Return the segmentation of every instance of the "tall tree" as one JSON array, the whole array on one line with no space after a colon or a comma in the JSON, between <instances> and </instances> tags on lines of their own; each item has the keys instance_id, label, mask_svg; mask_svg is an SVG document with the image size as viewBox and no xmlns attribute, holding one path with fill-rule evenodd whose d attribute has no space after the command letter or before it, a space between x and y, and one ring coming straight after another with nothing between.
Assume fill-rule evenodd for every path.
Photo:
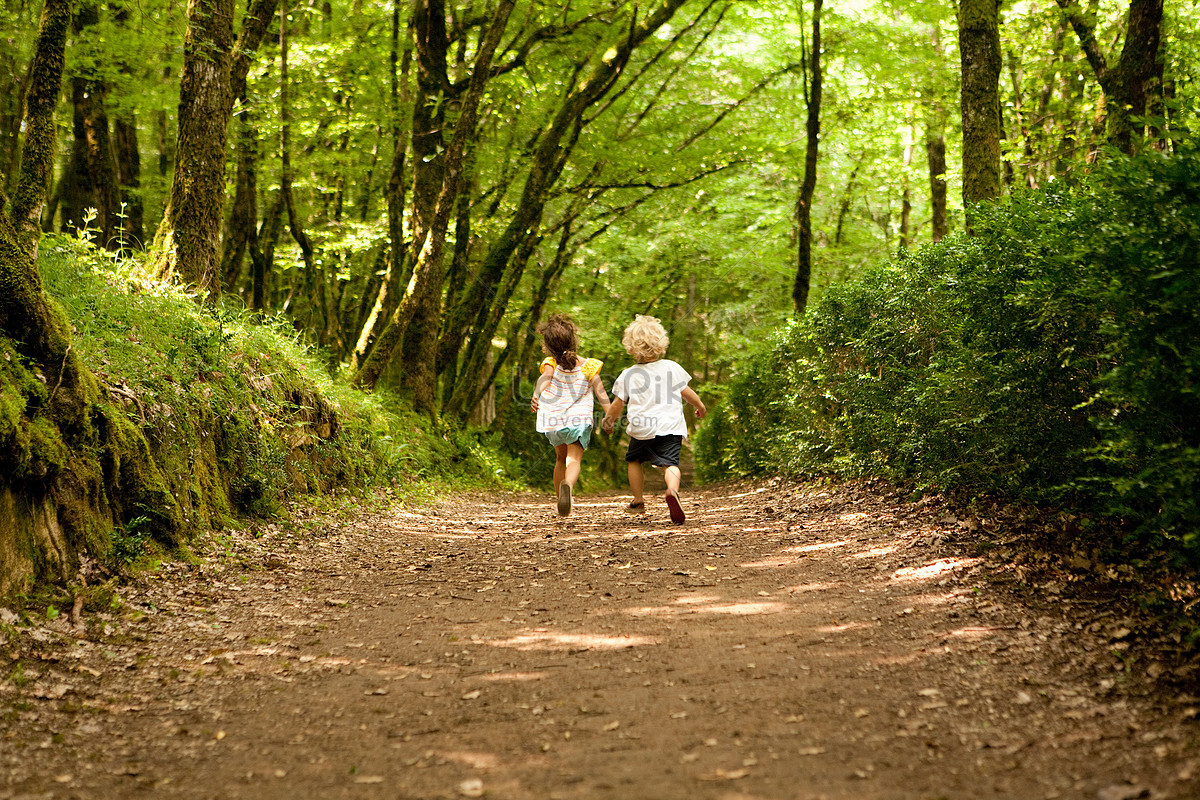
<instances>
[{"instance_id":1,"label":"tall tree","mask_svg":"<svg viewBox=\"0 0 1200 800\"><path fill-rule=\"evenodd\" d=\"M475 135L479 105L491 75L493 58L516 0L501 0L480 45L472 66L468 86L463 94L453 136L444 153L442 184L414 268L413 278L405 295L389 323L389 328L400 329L390 345L393 349L397 340L413 336L419 344L413 354L417 362L408 372L415 410L435 415L436 339L442 287L444 248L450 219L461 185L463 162L469 139ZM384 361L375 358L383 348L377 345L356 377L357 383L373 386Z\"/></svg>"},{"instance_id":2,"label":"tall tree","mask_svg":"<svg viewBox=\"0 0 1200 800\"><path fill-rule=\"evenodd\" d=\"M1137 150L1136 118L1145 116L1155 83L1160 74L1159 55L1164 7L1163 0L1130 0L1126 23L1123 48L1116 64L1111 66L1100 48L1094 22L1075 0L1056 0L1078 37L1085 55L1104 93L1107 135L1109 142L1126 154L1133 154Z\"/></svg>"},{"instance_id":3,"label":"tall tree","mask_svg":"<svg viewBox=\"0 0 1200 800\"><path fill-rule=\"evenodd\" d=\"M803 178L796 205L797 231L797 269L792 291L794 311L798 315L803 315L808 301L812 271L812 203L817 181L818 148L820 136L820 113L822 86L821 57L821 32L820 25L823 0L814 0L812 14L810 52L806 60L805 75L806 79L805 90L807 113L806 126L806 149Z\"/></svg>"},{"instance_id":4,"label":"tall tree","mask_svg":"<svg viewBox=\"0 0 1200 800\"><path fill-rule=\"evenodd\" d=\"M234 0L189 0L178 113L178 140L170 199L155 242L159 255L158 271L161 278L175 277L209 295L220 290L218 252L225 192L224 172L229 119L232 108L230 73L233 43Z\"/></svg>"},{"instance_id":5,"label":"tall tree","mask_svg":"<svg viewBox=\"0 0 1200 800\"><path fill-rule=\"evenodd\" d=\"M961 64L961 104L963 135L963 201L967 208L974 204L999 197L1001 190L1001 127L999 81L1002 67L1000 36L999 0L959 0L958 27Z\"/></svg>"}]
</instances>

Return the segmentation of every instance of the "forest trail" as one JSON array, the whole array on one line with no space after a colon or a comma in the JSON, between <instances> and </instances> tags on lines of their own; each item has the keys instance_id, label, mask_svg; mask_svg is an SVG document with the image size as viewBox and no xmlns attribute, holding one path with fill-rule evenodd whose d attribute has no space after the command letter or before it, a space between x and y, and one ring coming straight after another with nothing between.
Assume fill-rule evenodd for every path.
<instances>
[{"instance_id":1,"label":"forest trail","mask_svg":"<svg viewBox=\"0 0 1200 800\"><path fill-rule=\"evenodd\" d=\"M867 485L805 486L773 483L692 491L684 496L689 522L673 527L658 497L641 518L623 512L627 497L583 495L568 519L554 516L549 496L453 496L423 508L363 509L354 517L321 516L223 539L202 565L171 564L122 593L127 610L114 616L85 615L86 635L63 617L0 642L9 666L0 683L0 798L488 798L588 800L907 800L1200 798L1195 699L1168 687L1169 667L1130 662L1128 625L1118 612L1049 585L1018 600L1016 567L966 552L958 534L989 520L955 519L935 501L914 505Z\"/></svg>"}]
</instances>

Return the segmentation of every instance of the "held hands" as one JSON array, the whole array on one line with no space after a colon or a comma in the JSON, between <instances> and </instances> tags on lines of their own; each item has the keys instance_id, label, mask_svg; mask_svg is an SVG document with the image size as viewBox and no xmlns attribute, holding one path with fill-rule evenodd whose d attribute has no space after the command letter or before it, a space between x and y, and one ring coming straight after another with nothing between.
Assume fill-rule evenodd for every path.
<instances>
[{"instance_id":1,"label":"held hands","mask_svg":"<svg viewBox=\"0 0 1200 800\"><path fill-rule=\"evenodd\" d=\"M539 398L536 394L531 398L531 402L530 404L532 412L536 413L539 408Z\"/></svg>"},{"instance_id":2,"label":"held hands","mask_svg":"<svg viewBox=\"0 0 1200 800\"><path fill-rule=\"evenodd\" d=\"M612 418L606 415L601 423L602 430L609 435L613 432L615 425L615 420Z\"/></svg>"}]
</instances>

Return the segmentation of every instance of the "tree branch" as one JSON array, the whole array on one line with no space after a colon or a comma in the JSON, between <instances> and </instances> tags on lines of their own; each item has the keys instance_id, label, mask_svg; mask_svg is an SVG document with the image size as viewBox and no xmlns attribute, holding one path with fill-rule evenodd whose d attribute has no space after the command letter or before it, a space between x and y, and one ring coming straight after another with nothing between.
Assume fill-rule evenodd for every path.
<instances>
[{"instance_id":1,"label":"tree branch","mask_svg":"<svg viewBox=\"0 0 1200 800\"><path fill-rule=\"evenodd\" d=\"M1083 12L1074 0L1056 0L1057 5L1062 9L1064 15L1076 33L1081 47L1099 82L1103 85L1107 82L1109 75L1109 67L1096 39L1094 26L1087 21Z\"/></svg>"},{"instance_id":2,"label":"tree branch","mask_svg":"<svg viewBox=\"0 0 1200 800\"><path fill-rule=\"evenodd\" d=\"M775 80L785 74L802 70L802 65L793 63L786 66L769 75L753 87L748 94L736 102L729 105L708 124L693 134L675 149L675 154L680 152L693 144L722 122L728 115L748 102Z\"/></svg>"}]
</instances>

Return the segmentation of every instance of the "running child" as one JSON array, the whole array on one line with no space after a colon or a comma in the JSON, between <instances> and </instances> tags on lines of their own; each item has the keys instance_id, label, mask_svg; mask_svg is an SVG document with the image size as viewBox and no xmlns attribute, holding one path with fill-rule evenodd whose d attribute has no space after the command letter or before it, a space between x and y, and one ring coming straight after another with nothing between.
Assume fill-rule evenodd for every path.
<instances>
[{"instance_id":1,"label":"running child","mask_svg":"<svg viewBox=\"0 0 1200 800\"><path fill-rule=\"evenodd\" d=\"M681 473L678 466L682 441L687 432L683 409L683 401L693 406L698 420L706 415L706 407L695 391L688 387L692 376L676 362L663 358L669 343L668 334L657 318L637 315L635 321L625 329L622 341L624 348L638 362L635 366L625 369L613 384L613 399L602 422L603 431L611 433L627 404L627 431L631 439L626 456L629 481L633 498L627 509L640 513L645 511L643 463L664 467L667 487L665 497L672 522L678 524L686 520L679 498Z\"/></svg>"},{"instance_id":2,"label":"running child","mask_svg":"<svg viewBox=\"0 0 1200 800\"><path fill-rule=\"evenodd\" d=\"M534 387L531 407L537 414L537 431L545 433L556 454L554 480L558 515L566 516L571 512L573 488L579 477L583 452L589 445L594 423L593 394L605 412L609 411L610 403L599 374L603 364L598 359L585 359L577 354L580 332L567 314L554 314L536 328L543 341L543 350L548 356L540 364L541 373Z\"/></svg>"}]
</instances>

